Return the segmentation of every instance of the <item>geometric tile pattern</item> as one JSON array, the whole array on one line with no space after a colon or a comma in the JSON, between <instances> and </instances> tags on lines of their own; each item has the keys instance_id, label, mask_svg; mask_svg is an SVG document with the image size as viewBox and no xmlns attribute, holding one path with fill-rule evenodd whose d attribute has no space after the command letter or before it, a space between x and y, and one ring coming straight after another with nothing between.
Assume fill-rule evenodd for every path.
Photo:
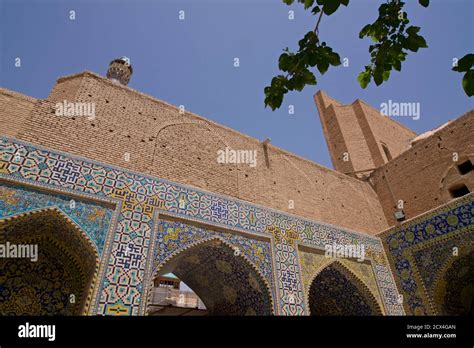
<instances>
[{"instance_id":1,"label":"geometric tile pattern","mask_svg":"<svg viewBox=\"0 0 474 348\"><path fill-rule=\"evenodd\" d=\"M315 278L322 270L326 268L336 260L348 269L362 284L368 288L372 296L374 296L380 308L383 308L383 303L379 292L374 274L371 265L365 262L360 262L349 259L340 258L336 259L330 257L326 257L323 252L310 252L299 250L301 268L303 285L306 290L306 295L309 296L309 290Z\"/></svg>"},{"instance_id":2,"label":"geometric tile pattern","mask_svg":"<svg viewBox=\"0 0 474 348\"><path fill-rule=\"evenodd\" d=\"M206 240L216 237L228 243L234 250L236 256L241 254L247 258L252 265L256 267L268 283L272 293L272 297L275 298L274 274L270 242L266 242L259 240L244 237L238 234L227 233L190 225L180 222L162 220L158 222L157 231L155 238L152 272L150 279L152 281L153 276L156 272L167 260L200 241Z\"/></svg>"},{"instance_id":3,"label":"geometric tile pattern","mask_svg":"<svg viewBox=\"0 0 474 348\"><path fill-rule=\"evenodd\" d=\"M435 308L437 315L465 315L474 316L474 262L474 244L471 244L470 251L457 258L449 265L449 269L438 278L436 290L434 294L434 298Z\"/></svg>"},{"instance_id":4,"label":"geometric tile pattern","mask_svg":"<svg viewBox=\"0 0 474 348\"><path fill-rule=\"evenodd\" d=\"M309 303L311 315L323 316L334 315L349 315L356 316L381 315L381 310L373 296L364 285L356 278L352 279L353 275L346 272L344 267L338 267L340 264L336 261L321 271L316 277L310 287L309 296Z\"/></svg>"},{"instance_id":5,"label":"geometric tile pattern","mask_svg":"<svg viewBox=\"0 0 474 348\"><path fill-rule=\"evenodd\" d=\"M393 270L396 274L397 282L402 292L405 311L412 315L436 315L435 305L433 299L435 287L438 279L442 274L433 270L443 270L446 263L464 256L463 251L466 246L474 244L474 195L470 194L420 217L385 232L381 235ZM456 254L455 250L459 250Z\"/></svg>"},{"instance_id":6,"label":"geometric tile pattern","mask_svg":"<svg viewBox=\"0 0 474 348\"><path fill-rule=\"evenodd\" d=\"M308 290L316 275L334 261L334 258L325 257L324 252L313 252L299 250L300 261L302 276L302 282L303 286L306 291L306 295L308 295Z\"/></svg>"},{"instance_id":7,"label":"geometric tile pattern","mask_svg":"<svg viewBox=\"0 0 474 348\"><path fill-rule=\"evenodd\" d=\"M0 182L0 219L2 219L16 215L50 207L55 207L60 210L85 231L94 243L100 256L102 255L113 214L113 209L93 202L89 202L76 198L74 200L64 195L41 191L36 189L21 187L4 182Z\"/></svg>"},{"instance_id":8,"label":"geometric tile pattern","mask_svg":"<svg viewBox=\"0 0 474 348\"><path fill-rule=\"evenodd\" d=\"M433 302L440 278L445 275L446 267L456 261L465 257L472 250L474 250L474 233L465 233L458 233L448 239L440 238L431 242L427 243L421 247L410 249L413 251L410 260L413 260L415 269L417 270L417 274L421 279L423 283L423 288L427 295L430 302ZM435 273L433 266L438 265L446 266L439 268ZM453 255L453 248L458 248L459 250L456 256ZM452 289L457 282L451 282L448 287ZM474 278L470 282L474 287ZM472 270L474 270L474 263L472 263Z\"/></svg>"},{"instance_id":9,"label":"geometric tile pattern","mask_svg":"<svg viewBox=\"0 0 474 348\"><path fill-rule=\"evenodd\" d=\"M81 231L64 215L54 208L50 208L17 215L12 218L4 219L0 225L0 243L31 244L37 245L38 254L35 263L27 258L0 258L0 314L5 315L79 315L87 312L92 293L91 286L96 284L99 261L98 254L91 240L84 237L85 232Z\"/></svg>"},{"instance_id":10,"label":"geometric tile pattern","mask_svg":"<svg viewBox=\"0 0 474 348\"><path fill-rule=\"evenodd\" d=\"M174 256L165 266L194 290L204 303L209 314L214 315L269 315L273 314L271 295L267 284L256 270L255 266L243 258L243 254L237 256L233 246L223 241L219 238L216 238L197 243Z\"/></svg>"},{"instance_id":11,"label":"geometric tile pattern","mask_svg":"<svg viewBox=\"0 0 474 348\"><path fill-rule=\"evenodd\" d=\"M272 259L276 290L277 314L288 315L308 314L304 298L298 254L298 245L303 244L308 247L323 248L325 244L361 243L365 245L366 255L371 259L375 276L388 314L395 315L403 314L403 309L397 302L398 294L379 238L298 217L231 198L105 164L8 138L2 137L0 141L0 178L13 178L25 185L37 184L66 193L85 194L110 199L120 205L120 214L117 219L113 243L106 252L107 262L96 306L97 314L126 315L144 314L141 294L146 291L149 263L153 261L154 228L158 224L157 213L162 212L189 221L203 223L230 231L235 231L271 238Z\"/></svg>"}]
</instances>

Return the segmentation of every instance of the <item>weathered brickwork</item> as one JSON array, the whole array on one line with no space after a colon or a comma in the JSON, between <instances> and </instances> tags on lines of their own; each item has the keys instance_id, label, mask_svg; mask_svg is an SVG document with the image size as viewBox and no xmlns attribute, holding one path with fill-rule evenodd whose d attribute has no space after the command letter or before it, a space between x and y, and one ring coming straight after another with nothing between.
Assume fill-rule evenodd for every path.
<instances>
[{"instance_id":1,"label":"weathered brickwork","mask_svg":"<svg viewBox=\"0 0 474 348\"><path fill-rule=\"evenodd\" d=\"M370 171L387 163L389 159L383 149L382 144L386 146L392 159L408 149L410 140L417 134L390 118L381 116L380 112L359 99L348 105L344 105L327 96L324 92L320 91L314 96L334 167L337 171L351 175L355 172Z\"/></svg>"},{"instance_id":2,"label":"weathered brickwork","mask_svg":"<svg viewBox=\"0 0 474 348\"><path fill-rule=\"evenodd\" d=\"M115 82L89 72L59 78L47 100L35 99L0 88L0 235L15 234L22 222L50 218L49 231L56 230L62 220L51 220L56 213L78 226L68 232L86 240L92 248L78 247L96 268L83 310L87 314L116 315L145 314L156 274L173 271L200 292L214 313L299 315L310 314L400 315L463 314L470 312L461 297L472 285L473 236L474 144L474 110L434 131L420 136L359 100L345 106L321 92L314 95L336 172L285 151L124 86L122 75ZM218 163L218 152L227 149L257 151L257 165ZM342 255L337 261L324 253L330 245L365 246L363 263ZM64 101L94 105L95 115L59 116L55 105ZM399 223L394 220L394 211L404 210L407 221ZM44 266L67 271L60 256L57 261ZM115 61L128 75L128 61L123 57ZM25 277L11 266L10 277ZM198 263L202 272L188 272ZM84 277L70 282L87 283ZM57 294L66 296L63 289L57 289ZM49 238L59 243L54 232ZM19 313L14 307L9 313Z\"/></svg>"},{"instance_id":3,"label":"weathered brickwork","mask_svg":"<svg viewBox=\"0 0 474 348\"><path fill-rule=\"evenodd\" d=\"M407 218L413 218L427 211L449 202L453 199L449 190L463 184L472 192L474 191L474 170L462 175L457 166L469 160L474 164L474 111L470 111L425 139L419 141L408 150L371 174L370 180L378 194L390 225L394 225L394 213L400 201L403 201L403 209Z\"/></svg>"},{"instance_id":4,"label":"weathered brickwork","mask_svg":"<svg viewBox=\"0 0 474 348\"><path fill-rule=\"evenodd\" d=\"M2 88L0 88L0 129L2 134L15 137L16 136L23 131L24 122L31 112L37 99L30 97Z\"/></svg>"},{"instance_id":5,"label":"weathered brickwork","mask_svg":"<svg viewBox=\"0 0 474 348\"><path fill-rule=\"evenodd\" d=\"M259 140L244 135L186 111L181 113L179 108L165 103L91 73L86 72L59 79L47 100L38 102L26 122L25 130L15 137L19 139L141 172L190 185L298 215L372 234L387 227L384 215L375 193L369 184L335 172L271 145L264 147ZM95 102L96 117L92 121L86 117L61 117L54 114L54 105L65 100L75 102ZM221 164L217 162L217 151L228 147L238 150L257 150L257 164L254 169L247 164Z\"/></svg>"},{"instance_id":6,"label":"weathered brickwork","mask_svg":"<svg viewBox=\"0 0 474 348\"><path fill-rule=\"evenodd\" d=\"M448 202L455 198L449 193L450 189L465 185L471 193L474 189L474 170L462 175L457 166L469 160L474 164L474 112L470 111L463 116L432 133L428 134L411 143L417 137L415 133L361 101L357 100L350 105L344 105L329 97L323 92L317 92L315 98L335 170L368 180L377 193L389 225L393 226L396 222L394 216L395 211L402 209L407 218L411 218ZM381 144L386 146L392 159L388 158ZM348 161L343 160L344 151L348 153Z\"/></svg>"},{"instance_id":7,"label":"weathered brickwork","mask_svg":"<svg viewBox=\"0 0 474 348\"><path fill-rule=\"evenodd\" d=\"M35 202L41 201L46 209L55 198L50 198L51 194L83 201L100 201L115 205L115 214L106 222L97 209L89 204L83 207L87 212L87 219L82 219L81 228L94 244L104 245L98 273L98 282L91 291L92 314L119 315L135 315L144 313L146 305L146 296L156 270L153 266L162 263L154 257L170 261L190 247L216 239L216 243L226 244L232 255L244 257L243 261L256 270L255 276L275 275L274 281L262 280L266 287L275 286L268 294L275 293L276 314L295 315L309 314L305 304L305 291L301 282L301 269L298 254L299 246L311 251L324 250L325 246L333 243L338 244L364 245L366 249L365 259L370 261L384 304L386 314L399 315L404 313L397 299L397 292L380 239L369 235L343 229L257 206L226 196L222 196L137 173L128 172L119 167L108 167L94 161L77 158L69 154L55 152L16 140L1 138L0 143L0 227L6 226L13 235L15 226L9 228L9 221L15 221L30 212ZM163 219L178 219L182 224L170 226L164 236L159 226ZM77 219L83 214L78 210L79 204L64 208ZM33 191L33 187L49 194L32 194L29 199L21 192ZM102 232L97 235L98 224L109 231L107 239ZM193 264L201 263L190 256L186 258ZM224 274L230 274L228 267L222 266ZM11 189L10 182L23 189ZM218 257L210 263L221 263L222 259ZM355 284L361 280L353 278Z\"/></svg>"},{"instance_id":8,"label":"weathered brickwork","mask_svg":"<svg viewBox=\"0 0 474 348\"><path fill-rule=\"evenodd\" d=\"M5 135L145 173L235 197L254 203L340 226L374 234L395 223L393 214L401 200L408 219L452 200L449 189L463 183L472 191L474 184L474 173L460 175L457 165L468 159L473 160L473 118L471 112L410 147L410 141L417 135L389 117L382 117L379 112L358 99L352 105L343 105L322 92L318 92L315 97L331 156L336 170L350 175L342 175L270 145L265 146L259 141L148 96L89 72L60 78L46 100L39 100L4 89L0 89L0 133ZM247 164L220 164L217 160L217 151L227 148L257 150L257 164L254 169ZM65 101L95 103L96 118L56 116L54 104ZM358 170L371 172L369 181L356 179L349 176L361 176ZM382 147L382 142L388 148L393 159L389 161ZM343 161L344 152L348 153L349 161Z\"/></svg>"}]
</instances>

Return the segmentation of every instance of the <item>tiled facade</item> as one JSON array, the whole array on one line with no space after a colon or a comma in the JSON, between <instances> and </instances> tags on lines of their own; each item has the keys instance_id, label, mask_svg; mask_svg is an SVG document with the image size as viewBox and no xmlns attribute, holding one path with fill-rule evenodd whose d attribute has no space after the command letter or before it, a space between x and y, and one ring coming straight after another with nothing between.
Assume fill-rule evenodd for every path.
<instances>
[{"instance_id":1,"label":"tiled facade","mask_svg":"<svg viewBox=\"0 0 474 348\"><path fill-rule=\"evenodd\" d=\"M403 302L407 314L416 315L437 315L441 314L437 304L442 299L437 299L435 293L446 275L445 272L448 267L460 260L464 263L474 249L474 194L465 198L461 198L449 204L434 210L420 217L387 231L380 235L385 245L394 274L402 295L406 298ZM463 272L467 274L471 287L474 282L473 262L465 265ZM461 280L454 279L446 285L460 285ZM451 273L461 276L459 270Z\"/></svg>"},{"instance_id":2,"label":"tiled facade","mask_svg":"<svg viewBox=\"0 0 474 348\"><path fill-rule=\"evenodd\" d=\"M150 283L154 268L174 250L186 247L186 243L212 236L218 236L231 245L241 248L243 254L264 278L271 288L276 313L284 315L308 314L305 304L305 297L298 254L298 246L303 245L307 248L323 249L325 244L340 243L366 244L367 252L382 297L385 313L394 315L403 314L401 307L397 302L398 295L380 240L370 236L300 218L230 198L190 188L186 186L104 165L6 138L1 139L1 166L2 192L7 192L12 182L25 190L34 185L49 193L44 195L44 205L61 203L50 203L48 196L56 195L83 202L75 206L87 206L86 200L95 200L115 204L116 208L108 210L113 235L101 258L102 264L90 314L123 315L145 314L144 296ZM176 217L189 222L189 226L182 224L178 232L165 229L160 215ZM11 216L16 202L14 194L4 194L4 209ZM226 232L213 232L190 227L193 223L200 223L212 226ZM86 231L95 215L89 214L86 222L76 221ZM18 214L26 209L19 208Z\"/></svg>"},{"instance_id":3,"label":"tiled facade","mask_svg":"<svg viewBox=\"0 0 474 348\"><path fill-rule=\"evenodd\" d=\"M330 312L323 294L333 294L331 301L340 303L334 313L342 313L345 307L360 315L384 315L462 313L463 290L468 288L472 272L474 210L472 194L453 201L448 192L452 185L465 184L473 192L474 172L461 173L458 168L459 161L472 160L474 113L470 112L410 147L406 144L416 134L391 120L381 119L376 111L360 101L344 106L320 92L315 97L336 171L322 167L276 147L261 142L89 72L85 72L59 79L48 98L42 101L0 88L0 237L4 239L28 219L35 219L50 229L60 229L64 244L68 233L74 234L72 245L81 245L72 258L79 277L70 277L65 268L42 265L50 274L63 272L67 287L57 286L49 295L64 299L69 287L81 292L80 283L92 282L87 296L80 300L87 315L146 315L154 278L174 266L173 271L187 279L206 299L210 313L299 315L312 314L315 297L323 313ZM216 150L227 148L256 149L259 160L256 168L240 165L223 165L216 162ZM95 103L98 115L94 119L56 116L53 105L64 100ZM365 261L326 258L324 254L326 245L364 245ZM393 214L401 200L408 220L402 223L395 222ZM94 266L94 272L88 274L79 264L81 259ZM5 300L11 313L14 299L5 291ZM381 143L391 148L394 159L387 158ZM66 314L79 314L76 309L66 306L60 310ZM341 151L349 152L350 162L341 161ZM25 299L38 289L23 290ZM45 306L62 306L49 298ZM17 278L18 272L13 267L8 273ZM53 253L47 247L42 254Z\"/></svg>"}]
</instances>

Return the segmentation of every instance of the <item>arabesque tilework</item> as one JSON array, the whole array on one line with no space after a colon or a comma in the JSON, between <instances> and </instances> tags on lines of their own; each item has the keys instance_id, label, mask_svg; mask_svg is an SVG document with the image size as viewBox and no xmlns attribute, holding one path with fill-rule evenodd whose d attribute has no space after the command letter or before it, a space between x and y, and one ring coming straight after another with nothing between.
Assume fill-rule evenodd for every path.
<instances>
[{"instance_id":1,"label":"arabesque tilework","mask_svg":"<svg viewBox=\"0 0 474 348\"><path fill-rule=\"evenodd\" d=\"M381 236L387 249L390 262L399 282L404 298L403 302L407 314L416 315L436 315L435 303L434 296L436 282L443 274L445 264L462 256L467 256L462 253L469 248L474 251L474 195L471 194L455 201L385 232ZM450 284L454 287L457 283Z\"/></svg>"},{"instance_id":2,"label":"arabesque tilework","mask_svg":"<svg viewBox=\"0 0 474 348\"><path fill-rule=\"evenodd\" d=\"M0 219L6 218L40 209L51 207L59 209L85 231L94 243L100 257L103 253L108 233L112 220L114 209L94 202L90 202L75 198L68 197L65 195L48 193L36 189L21 187L4 182L0 182Z\"/></svg>"},{"instance_id":3,"label":"arabesque tilework","mask_svg":"<svg viewBox=\"0 0 474 348\"><path fill-rule=\"evenodd\" d=\"M46 189L66 195L85 195L113 201L121 209L117 219L111 223L113 227L113 243L109 249L104 250L106 262L102 281L92 314L119 315L136 315L145 313L144 297L149 281L151 265L164 257L172 244L165 247L160 239L159 212L187 221L207 224L225 230L224 238L234 245L240 245L258 267L260 248L265 254L261 263L262 272L273 287L277 314L286 315L307 314L298 255L298 245L304 245L309 248L323 248L327 244L365 244L367 258L371 260L375 276L387 314L400 316L404 312L398 301L398 293L380 239L268 209L235 199L211 193L93 161L46 149L8 138L0 138L0 179L9 179L22 186L39 185ZM212 233L194 229L198 236ZM269 238L271 245L259 241L263 238ZM239 236L231 236L233 232L240 232ZM271 273L275 281L269 281ZM171 236L168 242L174 242Z\"/></svg>"},{"instance_id":4,"label":"arabesque tilework","mask_svg":"<svg viewBox=\"0 0 474 348\"><path fill-rule=\"evenodd\" d=\"M27 258L19 258L12 261L7 258L0 258L0 314L5 315L50 315L52 310L58 315L79 315L87 313L98 278L99 255L96 242L92 240L91 235L84 231L56 206L47 208L31 210L0 220L0 244L8 243L36 245L38 253L34 262Z\"/></svg>"},{"instance_id":5,"label":"arabesque tilework","mask_svg":"<svg viewBox=\"0 0 474 348\"><path fill-rule=\"evenodd\" d=\"M221 235L217 235L207 238L202 238L202 233L197 232L200 236L192 243L188 243L182 248L168 255L164 264L160 264L156 270L156 275L168 273L166 266L172 265L173 274L182 280L196 292L204 303L209 314L214 315L272 315L275 311L274 304L272 300L271 287L268 280L272 281L260 271L263 265L258 268L252 260L261 260L260 256L256 255L253 251L255 244L237 240L232 237L230 242ZM197 231L193 228L187 228L184 224L164 222L160 224L160 231L165 232L159 239L168 237L178 231L186 239Z\"/></svg>"},{"instance_id":6,"label":"arabesque tilework","mask_svg":"<svg viewBox=\"0 0 474 348\"><path fill-rule=\"evenodd\" d=\"M237 234L221 232L189 225L181 222L171 222L163 220L158 223L158 229L155 239L153 261L153 273L164 264L167 259L174 255L179 254L181 250L188 248L197 242L217 237L229 243L232 247L236 255L241 254L245 256L260 272L268 283L272 292L273 298L275 298L274 276L272 263L270 238L267 242L251 238L247 238L241 235Z\"/></svg>"},{"instance_id":7,"label":"arabesque tilework","mask_svg":"<svg viewBox=\"0 0 474 348\"><path fill-rule=\"evenodd\" d=\"M318 274L331 264L337 261L344 265L349 270L365 285L376 299L380 308L383 312L383 304L372 268L370 264L366 262L358 262L357 260L345 259L338 259L326 257L323 251L310 252L299 250L301 268L303 285L306 291L307 305L309 301L309 289Z\"/></svg>"},{"instance_id":8,"label":"arabesque tilework","mask_svg":"<svg viewBox=\"0 0 474 348\"><path fill-rule=\"evenodd\" d=\"M320 316L343 315L363 316L374 315L381 315L382 311L373 295L367 288L365 284L351 272L347 270L345 266L337 261L332 263L318 274L315 279L311 284L309 291L309 305L311 314Z\"/></svg>"}]
</instances>

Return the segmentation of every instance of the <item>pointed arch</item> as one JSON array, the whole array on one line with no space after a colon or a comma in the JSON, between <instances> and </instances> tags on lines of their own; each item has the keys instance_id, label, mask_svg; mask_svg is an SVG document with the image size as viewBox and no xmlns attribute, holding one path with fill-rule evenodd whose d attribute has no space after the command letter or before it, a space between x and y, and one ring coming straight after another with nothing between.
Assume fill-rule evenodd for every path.
<instances>
[{"instance_id":1,"label":"pointed arch","mask_svg":"<svg viewBox=\"0 0 474 348\"><path fill-rule=\"evenodd\" d=\"M339 275L342 281L346 280L347 282L343 285L347 286L347 292L354 291L358 292L358 297L365 302L364 309L364 313L370 313L370 315L383 315L382 309L376 298L368 286L351 270L339 260L335 260L322 266L312 277L305 290L305 300L311 315L317 315L314 312L315 304L313 303L315 300L312 295L315 286L320 279L317 277L328 276L331 271L333 275ZM326 291L320 296L326 296L336 303L337 299L331 297L338 294L331 294ZM354 313L344 312L346 313L337 313L340 315L359 315Z\"/></svg>"},{"instance_id":2,"label":"pointed arch","mask_svg":"<svg viewBox=\"0 0 474 348\"><path fill-rule=\"evenodd\" d=\"M10 216L0 220L0 244L12 246L24 245L37 246L37 261L20 258L13 259L7 258L0 260L1 265L5 270L5 280L2 284L0 312L7 315L87 315L90 310L92 295L96 286L98 276L100 257L96 246L85 231L57 207L48 207ZM25 307L18 303L22 301L30 304ZM19 289L14 288L21 285Z\"/></svg>"},{"instance_id":3,"label":"pointed arch","mask_svg":"<svg viewBox=\"0 0 474 348\"><path fill-rule=\"evenodd\" d=\"M459 247L458 256L452 256L447 259L436 275L433 284L431 307L436 315L474 315L474 243L467 243Z\"/></svg>"},{"instance_id":4,"label":"pointed arch","mask_svg":"<svg viewBox=\"0 0 474 348\"><path fill-rule=\"evenodd\" d=\"M219 298L222 294L216 288L222 285L224 289L223 294L228 290L229 296L239 302L238 296L245 294L244 288L255 294L260 293L261 298L257 301L266 305L254 314L261 315L274 315L274 303L270 285L265 277L249 258L241 252L237 252L237 247L217 235L209 238L205 238L190 244L177 250L164 259L153 271L149 281L147 298L146 312L149 313L149 308L152 298L153 283L158 276L168 273L174 273L194 290L210 310L211 314L225 315L229 313L213 309L213 304L219 300L215 301L209 297ZM207 286L215 288L213 293L205 293L198 282L206 283L206 279L212 279ZM246 314L245 309L251 311L251 307L243 308L243 303L241 309L233 310L233 314ZM217 253L211 252L213 248L219 250ZM232 285L235 289L229 289L228 285ZM197 272L192 276L190 272ZM229 277L225 277L226 272Z\"/></svg>"}]
</instances>

